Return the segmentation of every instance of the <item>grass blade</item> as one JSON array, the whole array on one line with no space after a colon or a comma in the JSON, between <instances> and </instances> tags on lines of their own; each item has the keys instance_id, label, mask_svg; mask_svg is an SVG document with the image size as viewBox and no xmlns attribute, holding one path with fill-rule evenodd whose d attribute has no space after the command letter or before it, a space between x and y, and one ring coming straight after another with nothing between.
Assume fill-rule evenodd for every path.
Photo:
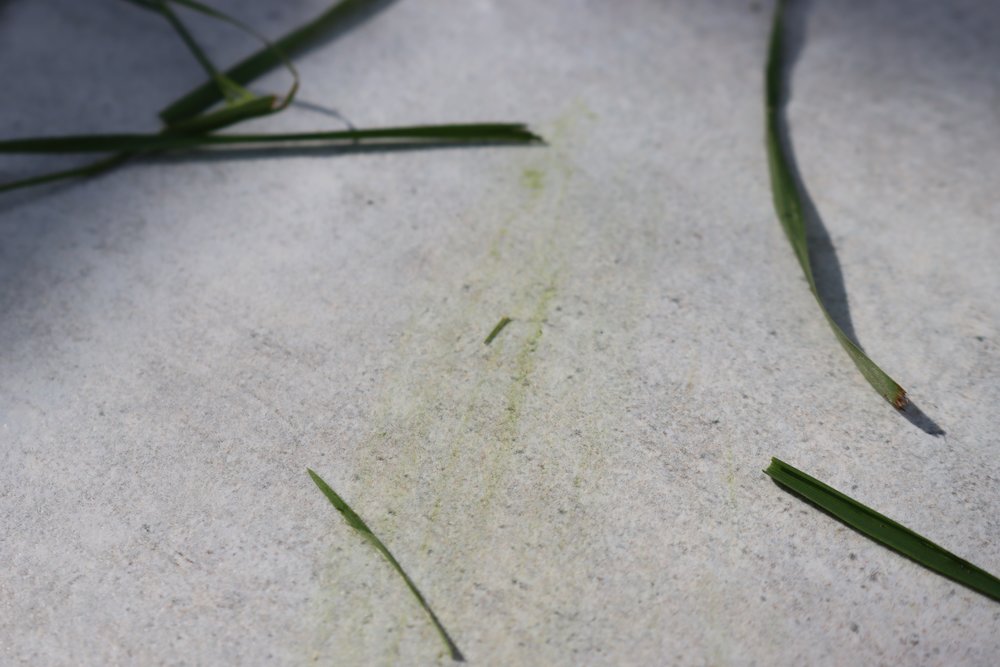
<instances>
[{"instance_id":1,"label":"grass blade","mask_svg":"<svg viewBox=\"0 0 1000 667\"><path fill-rule=\"evenodd\" d=\"M427 613L442 639L447 646L453 660L464 662L463 656L415 584L406 573L396 559L382 542L350 507L319 475L312 470L307 468L308 473L313 481L331 503L343 516L349 525L361 534L390 564L402 578L419 603Z\"/></svg>"},{"instance_id":2,"label":"grass blade","mask_svg":"<svg viewBox=\"0 0 1000 667\"><path fill-rule=\"evenodd\" d=\"M259 32L247 24L202 3L195 0L169 0L169 2L180 5L213 18L228 23L254 37L263 44L263 50L271 54L277 65L283 66L292 75L293 83L281 102L274 105L272 112L281 111L291 103L297 93L300 83L298 71L284 52ZM218 74L222 81L239 89L244 90L230 78L223 74Z\"/></svg>"},{"instance_id":3,"label":"grass blade","mask_svg":"<svg viewBox=\"0 0 1000 667\"><path fill-rule=\"evenodd\" d=\"M265 47L233 68L173 104L161 116L170 124L157 135L107 135L42 138L0 141L0 153L30 152L35 153L118 152L88 165L0 184L0 193L77 177L91 176L108 170L140 154L224 144L256 144L309 142L378 141L387 147L416 144L435 145L449 143L542 143L541 139L519 124L473 124L356 130L349 132L211 137L207 133L253 118L279 112L292 102L299 86L298 73L285 54L302 51L330 32L347 24L366 9L372 8L386 0L344 0L314 20L273 44L249 26L195 0L125 0L146 9L157 11L170 2L230 23L260 39ZM222 79L238 87L281 64L285 65L294 77L293 85L280 102L275 96L255 96L207 114L198 114L224 97L225 85L217 86ZM191 37L188 45L204 56L203 63L210 73L216 70Z\"/></svg>"},{"instance_id":4,"label":"grass blade","mask_svg":"<svg viewBox=\"0 0 1000 667\"><path fill-rule=\"evenodd\" d=\"M225 76L238 84L244 85L282 64L281 54L291 57L304 50L332 31L346 24L364 10L377 4L381 0L342 0L331 7L317 18L282 37L270 47L259 50L225 72ZM210 79L161 111L160 117L165 124L172 125L195 116L222 99L220 91Z\"/></svg>"},{"instance_id":5,"label":"grass blade","mask_svg":"<svg viewBox=\"0 0 1000 667\"><path fill-rule=\"evenodd\" d=\"M819 294L810 261L804 214L804 204L792 171L790 149L781 139L781 130L784 124L783 109L784 40L783 36L784 0L778 0L775 10L765 77L766 119L766 142L774 208L808 281L811 290L834 333L861 373L876 391L900 411L907 406L906 391L868 357L864 351L850 338L832 318Z\"/></svg>"},{"instance_id":6,"label":"grass blade","mask_svg":"<svg viewBox=\"0 0 1000 667\"><path fill-rule=\"evenodd\" d=\"M521 124L486 123L361 129L305 133L267 134L239 134L217 135L165 133L153 134L68 135L60 137L32 138L0 141L0 153L61 154L120 151L130 152L184 150L202 147L271 144L383 141L387 140L466 143L487 142L537 143L542 140Z\"/></svg>"},{"instance_id":7,"label":"grass blade","mask_svg":"<svg viewBox=\"0 0 1000 667\"><path fill-rule=\"evenodd\" d=\"M18 189L36 186L48 183L77 178L91 177L112 169L127 161L132 155L123 153L98 160L83 166L21 179L0 184L0 194Z\"/></svg>"},{"instance_id":8,"label":"grass blade","mask_svg":"<svg viewBox=\"0 0 1000 667\"><path fill-rule=\"evenodd\" d=\"M294 99L300 84L298 72L289 59L263 35L248 25L197 0L125 0L133 4L162 14L171 24L217 87L221 97L225 99L227 106L216 112L198 115L183 119L169 125L168 130L188 133L205 132L251 118L279 112L285 109ZM282 64L292 76L293 81L288 91L279 103L277 96L258 96L247 90L218 70L171 7L173 3L229 24L261 41L265 50L270 50L276 62Z\"/></svg>"},{"instance_id":9,"label":"grass blade","mask_svg":"<svg viewBox=\"0 0 1000 667\"><path fill-rule=\"evenodd\" d=\"M185 24L170 6L168 0L124 0L132 4L158 13L165 17L188 48L194 57L217 86L227 102L237 102L253 98L253 94L221 74L187 28Z\"/></svg>"},{"instance_id":10,"label":"grass blade","mask_svg":"<svg viewBox=\"0 0 1000 667\"><path fill-rule=\"evenodd\" d=\"M504 328L512 321L510 317L504 316L501 319L491 331L485 339L483 344L489 345Z\"/></svg>"},{"instance_id":11,"label":"grass blade","mask_svg":"<svg viewBox=\"0 0 1000 667\"><path fill-rule=\"evenodd\" d=\"M996 601L1000 602L1000 581L996 577L951 553L936 544L883 515L869 508L777 458L772 458L771 464L764 472L779 484L812 503L843 523L883 545L907 557L929 569Z\"/></svg>"}]
</instances>

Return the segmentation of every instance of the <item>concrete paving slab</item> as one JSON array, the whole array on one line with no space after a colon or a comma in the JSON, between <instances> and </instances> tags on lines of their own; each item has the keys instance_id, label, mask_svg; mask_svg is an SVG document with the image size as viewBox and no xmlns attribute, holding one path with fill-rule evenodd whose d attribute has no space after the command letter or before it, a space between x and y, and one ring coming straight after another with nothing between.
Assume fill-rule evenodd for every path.
<instances>
[{"instance_id":1,"label":"concrete paving slab","mask_svg":"<svg viewBox=\"0 0 1000 667\"><path fill-rule=\"evenodd\" d=\"M821 318L772 210L763 143L762 72L772 7L769 2L412 0L392 3L347 34L300 59L304 99L334 108L357 125L526 120L548 139L548 147L484 147L416 152L175 157L139 162L98 179L0 198L0 629L0 662L7 664L250 664L424 665L450 662L433 628L396 575L337 515L304 473L311 466L347 499L398 556L473 665L994 665L1000 652L1000 606L871 543L778 489L760 471L775 454L995 573L1000 571L1000 464L996 406L1000 403L1000 205L994 176L1000 166L1000 5L994 2L810 2L788 116L800 168L831 240L818 254L823 271L840 271L858 339L946 433L931 436L898 415L866 385ZM0 111L0 136L156 128L154 112L199 78L197 67L158 19L117 3L9 2L0 5L0 76L9 100ZM219 3L275 36L320 12L326 2ZM256 126L280 131L338 125L332 118L296 110ZM225 63L251 47L228 30L196 24ZM4 178L57 162L2 159ZM489 347L482 340L504 314L513 320ZM287 80L274 73L258 88L280 90Z\"/></svg>"}]
</instances>

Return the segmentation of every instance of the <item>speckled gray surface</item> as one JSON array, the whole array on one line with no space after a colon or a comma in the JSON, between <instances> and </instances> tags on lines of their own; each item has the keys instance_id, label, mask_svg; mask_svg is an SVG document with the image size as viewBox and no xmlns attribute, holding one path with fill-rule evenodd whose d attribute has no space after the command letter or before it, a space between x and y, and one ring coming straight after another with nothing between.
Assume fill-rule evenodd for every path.
<instances>
[{"instance_id":1,"label":"speckled gray surface","mask_svg":"<svg viewBox=\"0 0 1000 667\"><path fill-rule=\"evenodd\" d=\"M358 125L481 120L528 120L549 139L549 147L224 159L163 159L131 166L95 181L0 198L0 662L4 664L429 664L448 661L434 630L394 573L332 510L304 473L310 465L355 506L403 562L473 665L994 665L1000 652L1000 606L884 550L783 493L760 472L773 454L827 481L991 571L1000 571L1000 464L996 406L1000 403L1000 204L995 185L1000 162L1000 7L994 2L813 2L789 113L800 168L837 251L855 330L870 353L947 433L933 438L899 416L866 385L823 322L772 212L762 140L761 75L770 16L768 2L402 1L300 61L306 100L333 106ZM8 1L0 5L0 76L8 102L0 110L1 135L153 128L153 112L197 79L197 69L164 24L122 4ZM274 35L319 12L320 0L224 4ZM207 29L222 62L239 56L248 45L228 31ZM268 123L270 128L312 128L333 120L295 111ZM4 159L0 171L8 177L51 163ZM482 338L505 313L515 319L488 348ZM260 87L283 86L277 73Z\"/></svg>"}]
</instances>

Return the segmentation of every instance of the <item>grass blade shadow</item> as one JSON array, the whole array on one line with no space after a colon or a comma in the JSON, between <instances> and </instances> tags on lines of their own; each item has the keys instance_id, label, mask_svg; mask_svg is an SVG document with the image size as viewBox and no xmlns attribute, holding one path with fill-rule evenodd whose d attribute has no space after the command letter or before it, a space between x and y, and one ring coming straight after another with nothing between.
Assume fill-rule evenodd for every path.
<instances>
[{"instance_id":1,"label":"grass blade shadow","mask_svg":"<svg viewBox=\"0 0 1000 667\"><path fill-rule=\"evenodd\" d=\"M846 291L839 261L829 235L803 183L797 168L785 116L785 106L789 95L791 71L805 41L805 21L809 1L797 2L791 11L786 11L786 0L779 0L775 9L765 77L766 119L766 142L775 210L809 284L811 290L836 337L869 384L912 423L931 435L941 435L945 432L931 419L910 402L903 388L870 359L858 343L851 319Z\"/></svg>"}]
</instances>

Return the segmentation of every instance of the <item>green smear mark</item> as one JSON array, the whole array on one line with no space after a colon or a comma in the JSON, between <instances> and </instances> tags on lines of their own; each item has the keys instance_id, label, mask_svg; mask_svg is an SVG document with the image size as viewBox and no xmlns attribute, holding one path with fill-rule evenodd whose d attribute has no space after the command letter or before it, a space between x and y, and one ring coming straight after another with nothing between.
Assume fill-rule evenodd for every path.
<instances>
[{"instance_id":1,"label":"green smear mark","mask_svg":"<svg viewBox=\"0 0 1000 667\"><path fill-rule=\"evenodd\" d=\"M538 194L544 189L544 171L534 168L527 168L522 173L521 180L522 186L533 193Z\"/></svg>"},{"instance_id":2,"label":"green smear mark","mask_svg":"<svg viewBox=\"0 0 1000 667\"><path fill-rule=\"evenodd\" d=\"M312 469L307 469L308 474L334 507L343 515L348 524L362 535L391 565L404 581L419 603L427 613L439 634L449 650L452 660L464 662L463 656L430 606L415 584L392 554L383 543L370 529L367 525L333 489L317 474Z\"/></svg>"},{"instance_id":3,"label":"green smear mark","mask_svg":"<svg viewBox=\"0 0 1000 667\"><path fill-rule=\"evenodd\" d=\"M543 325L547 317L550 304L557 292L555 275L544 289L530 318L533 328L518 350L514 362L514 373L505 395L504 412L497 427L497 441L486 469L488 475L481 502L484 507L490 505L498 487L507 473L509 466L503 463L513 453L525 402L531 387L530 379L535 370L537 362L537 350L543 334Z\"/></svg>"},{"instance_id":4,"label":"green smear mark","mask_svg":"<svg viewBox=\"0 0 1000 667\"><path fill-rule=\"evenodd\" d=\"M534 432L538 409L531 397L539 388L530 383L544 363L541 336L565 271L573 269L573 244L565 243L581 223L566 209L566 193L574 175L573 145L588 135L585 131L554 132L552 125L572 129L577 110L544 126L558 136L559 144L504 165L495 178L508 184L504 189L484 188L487 197L463 213L481 232L454 240L463 254L456 260L437 254L427 268L432 279L423 287L415 287L410 298L429 307L414 310L399 328L367 412L368 434L338 455L342 465L391 508L406 508L379 519L380 533L420 530L417 554L431 554L441 568L467 567L468 576L487 577L479 556L495 549L496 523L505 507L482 496L501 497L521 462L517 454L521 432L529 422ZM411 641L402 631L368 635L365 625L343 623L343 600L317 594L312 655L337 655L342 662L396 662L409 659L400 646ZM360 591L348 600L353 620L388 615L389 627L403 627L405 610L377 608L378 601ZM499 310L518 325L508 326L486 347L471 325L495 315ZM327 590L352 586L352 573L344 570L333 551L324 576ZM521 178L525 171L536 171L544 187L537 191ZM467 602L456 600L450 614L473 613ZM456 564L455 558L477 560L477 564ZM364 632L364 645L351 644ZM443 542L454 546L441 555Z\"/></svg>"},{"instance_id":5,"label":"green smear mark","mask_svg":"<svg viewBox=\"0 0 1000 667\"><path fill-rule=\"evenodd\" d=\"M784 126L784 33L783 26L785 0L779 0L775 11L765 76L766 120L766 143L774 206L783 228L809 284L810 289L835 335L861 373L874 389L896 408L902 411L907 405L906 391L872 361L859 346L852 341L832 318L819 294L810 261L803 199L793 174L791 149L781 139Z\"/></svg>"},{"instance_id":6,"label":"green smear mark","mask_svg":"<svg viewBox=\"0 0 1000 667\"><path fill-rule=\"evenodd\" d=\"M899 553L935 572L1000 603L1000 579L964 560L889 518L871 509L805 473L773 457L771 463L764 472L782 486L818 507L838 520L882 545Z\"/></svg>"},{"instance_id":7,"label":"green smear mark","mask_svg":"<svg viewBox=\"0 0 1000 667\"><path fill-rule=\"evenodd\" d=\"M543 324L547 316L550 304L556 293L555 278L545 288L540 297L531 319L534 326L530 334L521 347L515 360L515 375L507 393L507 400L505 426L502 433L505 444L511 444L514 438L516 428L530 383L530 377L535 368L537 349L543 334Z\"/></svg>"}]
</instances>

